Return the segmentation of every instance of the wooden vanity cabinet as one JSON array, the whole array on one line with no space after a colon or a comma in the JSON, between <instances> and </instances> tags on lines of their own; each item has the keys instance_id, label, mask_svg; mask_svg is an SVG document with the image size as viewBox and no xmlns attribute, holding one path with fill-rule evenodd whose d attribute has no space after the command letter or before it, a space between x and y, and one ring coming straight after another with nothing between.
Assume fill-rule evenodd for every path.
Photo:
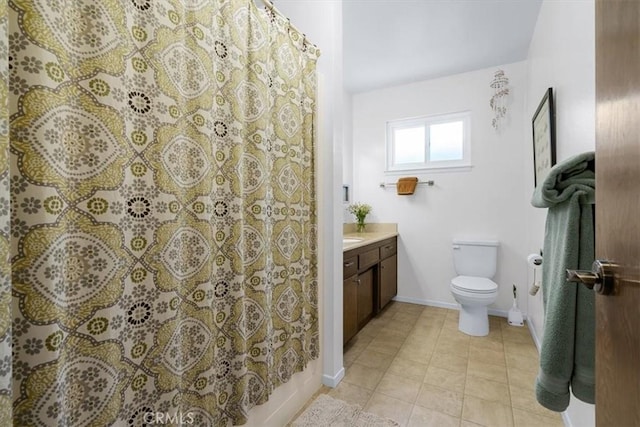
<instances>
[{"instance_id":1,"label":"wooden vanity cabinet","mask_svg":"<svg viewBox=\"0 0 640 427\"><path fill-rule=\"evenodd\" d=\"M357 310L358 304L358 290L357 257L345 258L343 264L343 344L350 340L358 331L358 314Z\"/></svg>"},{"instance_id":2,"label":"wooden vanity cabinet","mask_svg":"<svg viewBox=\"0 0 640 427\"><path fill-rule=\"evenodd\" d=\"M344 252L343 265L343 343L347 343L374 316L397 294L397 237L389 239Z\"/></svg>"},{"instance_id":3,"label":"wooden vanity cabinet","mask_svg":"<svg viewBox=\"0 0 640 427\"><path fill-rule=\"evenodd\" d=\"M384 308L392 299L393 297L397 295L397 255L395 254L381 261L380 266L380 282L379 305L380 309Z\"/></svg>"},{"instance_id":4,"label":"wooden vanity cabinet","mask_svg":"<svg viewBox=\"0 0 640 427\"><path fill-rule=\"evenodd\" d=\"M374 268L370 268L365 271L357 275L357 306L358 330L365 326L373 315L374 313Z\"/></svg>"},{"instance_id":5,"label":"wooden vanity cabinet","mask_svg":"<svg viewBox=\"0 0 640 427\"><path fill-rule=\"evenodd\" d=\"M380 249L381 258L380 267L380 279L378 309L380 310L386 306L391 301L393 297L397 295L397 239L395 238L384 242Z\"/></svg>"}]
</instances>

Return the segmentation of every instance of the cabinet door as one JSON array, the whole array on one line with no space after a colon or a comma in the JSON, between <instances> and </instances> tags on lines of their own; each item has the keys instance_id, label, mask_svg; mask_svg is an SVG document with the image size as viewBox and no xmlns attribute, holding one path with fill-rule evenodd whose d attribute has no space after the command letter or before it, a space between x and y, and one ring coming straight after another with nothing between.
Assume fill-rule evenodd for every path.
<instances>
[{"instance_id":1,"label":"cabinet door","mask_svg":"<svg viewBox=\"0 0 640 427\"><path fill-rule=\"evenodd\" d=\"M382 309L393 297L397 295L397 254L383 260L380 264L381 269L380 280L380 309Z\"/></svg>"},{"instance_id":2,"label":"cabinet door","mask_svg":"<svg viewBox=\"0 0 640 427\"><path fill-rule=\"evenodd\" d=\"M357 317L359 326L363 327L371 316L373 312L373 303L374 269L372 268L358 275L357 296Z\"/></svg>"},{"instance_id":3,"label":"cabinet door","mask_svg":"<svg viewBox=\"0 0 640 427\"><path fill-rule=\"evenodd\" d=\"M358 331L358 315L357 311L358 297L358 290L357 275L354 275L343 280L343 344L349 341Z\"/></svg>"}]
</instances>

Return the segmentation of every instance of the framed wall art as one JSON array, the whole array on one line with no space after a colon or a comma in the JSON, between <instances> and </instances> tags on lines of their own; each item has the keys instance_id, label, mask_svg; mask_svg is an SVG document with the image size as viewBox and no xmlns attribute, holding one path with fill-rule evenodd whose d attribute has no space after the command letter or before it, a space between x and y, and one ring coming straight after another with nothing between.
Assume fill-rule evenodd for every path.
<instances>
[{"instance_id":1,"label":"framed wall art","mask_svg":"<svg viewBox=\"0 0 640 427\"><path fill-rule=\"evenodd\" d=\"M534 166L534 185L536 186L543 181L551 167L556 163L555 130L555 118L552 88L548 88L539 105L532 119Z\"/></svg>"}]
</instances>

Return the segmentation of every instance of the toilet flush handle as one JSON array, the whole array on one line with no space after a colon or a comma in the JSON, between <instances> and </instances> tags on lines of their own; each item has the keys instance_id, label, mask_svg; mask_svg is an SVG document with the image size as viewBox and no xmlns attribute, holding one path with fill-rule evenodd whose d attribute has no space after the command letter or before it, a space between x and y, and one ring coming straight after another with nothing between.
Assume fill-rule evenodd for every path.
<instances>
[{"instance_id":1,"label":"toilet flush handle","mask_svg":"<svg viewBox=\"0 0 640 427\"><path fill-rule=\"evenodd\" d=\"M455 250L459 250L460 248L460 246L458 245L453 245L453 249Z\"/></svg>"}]
</instances>

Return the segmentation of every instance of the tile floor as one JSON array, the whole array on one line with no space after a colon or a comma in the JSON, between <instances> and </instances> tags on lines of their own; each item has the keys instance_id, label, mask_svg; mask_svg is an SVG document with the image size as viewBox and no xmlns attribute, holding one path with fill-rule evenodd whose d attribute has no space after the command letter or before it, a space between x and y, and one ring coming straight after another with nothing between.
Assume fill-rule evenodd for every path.
<instances>
[{"instance_id":1,"label":"tile floor","mask_svg":"<svg viewBox=\"0 0 640 427\"><path fill-rule=\"evenodd\" d=\"M320 391L337 398L363 406L365 410L393 419L403 426L459 426L463 427L482 426L496 427L507 426L563 426L560 414L546 410L535 401L534 386L538 363L538 354L527 327L510 327L504 318L490 317L490 334L485 337L471 337L458 331L458 311L404 303L392 302L380 315L372 320L345 348L344 361L347 375L335 390L325 387Z\"/></svg>"}]
</instances>

